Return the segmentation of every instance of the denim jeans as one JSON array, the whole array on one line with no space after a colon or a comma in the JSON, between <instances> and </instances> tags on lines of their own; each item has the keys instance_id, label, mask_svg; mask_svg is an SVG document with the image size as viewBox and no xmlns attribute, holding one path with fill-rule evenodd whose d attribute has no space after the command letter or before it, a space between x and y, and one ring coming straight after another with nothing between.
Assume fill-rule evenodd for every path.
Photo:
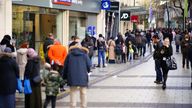
<instances>
[{"instance_id":1,"label":"denim jeans","mask_svg":"<svg viewBox=\"0 0 192 108\"><path fill-rule=\"evenodd\" d=\"M161 66L161 61L159 60L155 60L155 65L156 77L156 81L162 81L162 77Z\"/></svg>"},{"instance_id":2,"label":"denim jeans","mask_svg":"<svg viewBox=\"0 0 192 108\"><path fill-rule=\"evenodd\" d=\"M103 65L105 65L105 51L103 50L98 50L98 64L99 66L101 62L101 58L102 60Z\"/></svg>"},{"instance_id":3,"label":"denim jeans","mask_svg":"<svg viewBox=\"0 0 192 108\"><path fill-rule=\"evenodd\" d=\"M0 108L15 108L15 92L14 94L4 95L0 94Z\"/></svg>"}]
</instances>

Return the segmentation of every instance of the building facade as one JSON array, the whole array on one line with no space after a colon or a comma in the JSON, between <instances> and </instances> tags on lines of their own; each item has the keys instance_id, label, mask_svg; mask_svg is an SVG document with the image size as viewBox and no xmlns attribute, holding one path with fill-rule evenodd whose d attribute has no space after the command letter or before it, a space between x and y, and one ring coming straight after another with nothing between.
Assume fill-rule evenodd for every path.
<instances>
[{"instance_id":1,"label":"building facade","mask_svg":"<svg viewBox=\"0 0 192 108\"><path fill-rule=\"evenodd\" d=\"M95 36L100 33L104 34L104 25L105 20L103 20L105 16L103 11L100 10L100 5L101 1L99 0L69 0L64 3L64 4L59 2L56 0L18 0L20 1L15 1L11 3L9 3L9 7L11 11L11 15L8 17L12 19L8 21L11 22L8 35L9 34L13 34L13 35L17 40L17 45L18 45L24 41L29 41L31 46L37 49L40 43L42 43L45 38L49 33L53 33L55 36L55 38L60 40L63 44L64 45L68 45L68 43L70 39L70 37L75 35L80 37L80 40L84 38L86 33L89 26L94 26L95 28L94 30ZM5 2L7 2L7 0L3 0ZM8 11L6 8L6 12ZM11 0L8 0L9 1L11 2ZM2 5L5 6L5 4Z\"/></svg>"}]
</instances>

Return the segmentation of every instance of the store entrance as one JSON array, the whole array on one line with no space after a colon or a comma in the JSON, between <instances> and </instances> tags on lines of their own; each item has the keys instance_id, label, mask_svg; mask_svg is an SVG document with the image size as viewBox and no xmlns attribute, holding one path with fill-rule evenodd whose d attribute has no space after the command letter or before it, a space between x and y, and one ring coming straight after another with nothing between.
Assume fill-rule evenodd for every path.
<instances>
[{"instance_id":1,"label":"store entrance","mask_svg":"<svg viewBox=\"0 0 192 108\"><path fill-rule=\"evenodd\" d=\"M42 38L43 36L43 40L46 38L49 33L51 33L55 35L56 33L56 15L48 14L40 14L40 34Z\"/></svg>"}]
</instances>

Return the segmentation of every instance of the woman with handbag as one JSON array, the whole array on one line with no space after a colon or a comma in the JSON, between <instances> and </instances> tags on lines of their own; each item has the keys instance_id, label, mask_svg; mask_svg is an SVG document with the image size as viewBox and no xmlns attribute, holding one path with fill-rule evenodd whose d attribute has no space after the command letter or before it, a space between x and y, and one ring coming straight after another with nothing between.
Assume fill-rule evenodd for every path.
<instances>
[{"instance_id":1,"label":"woman with handbag","mask_svg":"<svg viewBox=\"0 0 192 108\"><path fill-rule=\"evenodd\" d=\"M164 90L166 87L166 83L168 75L168 72L169 70L166 63L166 59L171 57L173 53L172 46L170 44L169 38L165 38L163 42L163 45L160 49L160 59L161 57L160 62L163 74L163 84L162 89Z\"/></svg>"},{"instance_id":2,"label":"woman with handbag","mask_svg":"<svg viewBox=\"0 0 192 108\"><path fill-rule=\"evenodd\" d=\"M40 70L40 58L39 58L37 53L36 52L33 48L29 48L27 52L28 59L27 64L25 70L25 79L29 79L30 80L31 90L32 88L32 93L30 94L25 94L25 108L42 108L41 87Z\"/></svg>"}]
</instances>

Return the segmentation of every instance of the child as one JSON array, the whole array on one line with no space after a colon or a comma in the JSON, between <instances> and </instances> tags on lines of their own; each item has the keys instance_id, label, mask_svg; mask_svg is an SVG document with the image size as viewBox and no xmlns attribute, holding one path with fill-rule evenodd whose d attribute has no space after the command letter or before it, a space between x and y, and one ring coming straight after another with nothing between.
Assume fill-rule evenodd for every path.
<instances>
[{"instance_id":1,"label":"child","mask_svg":"<svg viewBox=\"0 0 192 108\"><path fill-rule=\"evenodd\" d=\"M52 103L52 108L55 108L56 104L56 99L58 92L59 94L59 89L60 85L63 85L64 83L64 82L58 71L59 68L58 65L51 65L53 66L49 68L52 68L50 71L44 81L45 81L46 89L45 91L46 95L46 99L44 104L44 108L47 108L47 106L51 100Z\"/></svg>"},{"instance_id":2,"label":"child","mask_svg":"<svg viewBox=\"0 0 192 108\"><path fill-rule=\"evenodd\" d=\"M128 61L131 62L133 61L133 56L134 52L132 43L131 42L130 40L129 42L129 47L128 45L129 49L128 47L129 52Z\"/></svg>"},{"instance_id":3,"label":"child","mask_svg":"<svg viewBox=\"0 0 192 108\"><path fill-rule=\"evenodd\" d=\"M126 49L127 49L124 43L122 45L122 63L126 63L126 53L127 53Z\"/></svg>"}]
</instances>

